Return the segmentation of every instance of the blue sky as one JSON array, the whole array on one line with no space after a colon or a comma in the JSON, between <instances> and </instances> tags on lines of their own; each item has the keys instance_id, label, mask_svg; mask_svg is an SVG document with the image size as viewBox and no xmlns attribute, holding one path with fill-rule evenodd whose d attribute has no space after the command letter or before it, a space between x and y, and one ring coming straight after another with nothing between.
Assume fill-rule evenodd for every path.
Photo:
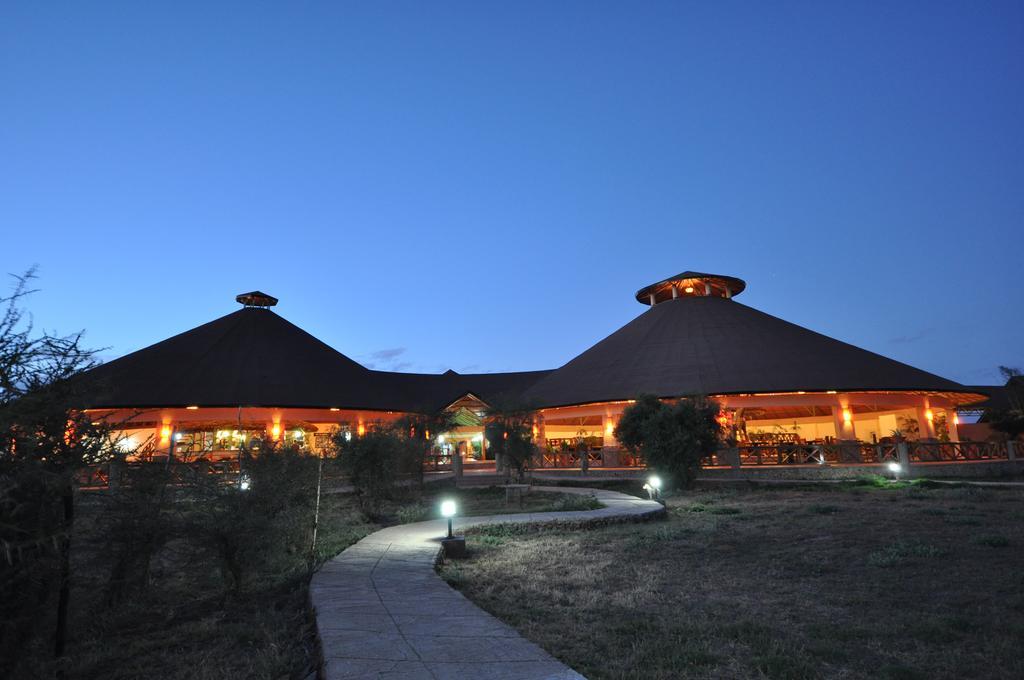
<instances>
[{"instance_id":1,"label":"blue sky","mask_svg":"<svg viewBox=\"0 0 1024 680\"><path fill-rule=\"evenodd\" d=\"M646 284L686 269L737 275L749 283L739 302L965 383L993 383L998 363L1024 367L1021 253L1024 237L1024 5L1018 2L788 3L587 2L494 3L3 3L0 15L0 271L17 273L37 263L41 290L30 303L37 325L64 331L86 328L88 342L115 357L234 310L236 293L258 288L282 298L276 311L358 361L405 370L523 370L558 366L643 311L632 294Z\"/></svg>"}]
</instances>

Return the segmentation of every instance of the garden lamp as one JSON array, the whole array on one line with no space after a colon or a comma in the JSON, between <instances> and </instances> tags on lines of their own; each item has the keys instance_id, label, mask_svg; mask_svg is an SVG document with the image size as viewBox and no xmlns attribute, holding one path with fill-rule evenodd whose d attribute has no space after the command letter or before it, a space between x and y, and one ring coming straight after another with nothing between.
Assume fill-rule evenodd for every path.
<instances>
[{"instance_id":1,"label":"garden lamp","mask_svg":"<svg viewBox=\"0 0 1024 680\"><path fill-rule=\"evenodd\" d=\"M450 539L453 538L453 518L456 513L457 508L454 500L444 500L441 504L441 513L443 517L447 518L448 524L448 533L447 537Z\"/></svg>"},{"instance_id":2,"label":"garden lamp","mask_svg":"<svg viewBox=\"0 0 1024 680\"><path fill-rule=\"evenodd\" d=\"M887 465L888 469L893 473L896 479L898 479L900 474L902 471L902 467L899 462L894 461L890 461Z\"/></svg>"},{"instance_id":3,"label":"garden lamp","mask_svg":"<svg viewBox=\"0 0 1024 680\"><path fill-rule=\"evenodd\" d=\"M662 482L659 476L653 475L648 478L647 482L643 487L648 493L651 501L660 496L660 490L662 486Z\"/></svg>"}]
</instances>

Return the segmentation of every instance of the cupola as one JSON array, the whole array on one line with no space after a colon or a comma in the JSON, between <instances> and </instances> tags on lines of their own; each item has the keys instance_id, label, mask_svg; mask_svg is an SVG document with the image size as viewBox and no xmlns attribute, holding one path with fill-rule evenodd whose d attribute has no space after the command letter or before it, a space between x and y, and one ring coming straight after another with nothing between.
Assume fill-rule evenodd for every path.
<instances>
[{"instance_id":1,"label":"cupola","mask_svg":"<svg viewBox=\"0 0 1024 680\"><path fill-rule=\"evenodd\" d=\"M743 280L733 277L689 271L685 271L676 275L649 285L639 290L636 294L637 301L647 305L654 305L669 300L688 297L708 297L731 298L744 290L746 285Z\"/></svg>"},{"instance_id":2,"label":"cupola","mask_svg":"<svg viewBox=\"0 0 1024 680\"><path fill-rule=\"evenodd\" d=\"M252 307L261 308L268 308L274 306L278 303L278 299L260 291L251 291L251 292L240 294L236 296L236 301L248 308Z\"/></svg>"}]
</instances>

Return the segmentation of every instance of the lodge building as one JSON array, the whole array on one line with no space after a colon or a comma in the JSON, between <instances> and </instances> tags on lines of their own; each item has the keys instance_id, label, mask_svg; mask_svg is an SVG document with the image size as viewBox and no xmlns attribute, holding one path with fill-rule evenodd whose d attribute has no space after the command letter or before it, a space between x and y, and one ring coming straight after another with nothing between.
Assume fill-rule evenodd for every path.
<instances>
[{"instance_id":1,"label":"lodge building","mask_svg":"<svg viewBox=\"0 0 1024 680\"><path fill-rule=\"evenodd\" d=\"M881 462L884 447L895 439L935 442L959 442L957 409L987 398L975 389L820 334L736 302L746 283L734 277L687 271L639 289L635 299L649 309L558 369L507 373L467 374L419 374L372 370L347 357L273 312L278 300L258 291L237 296L242 309L90 370L89 412L120 424L129 447L149 455L213 459L233 455L241 445L284 440L318 451L336 429L354 436L405 415L452 411L459 427L437 439L438 461L457 457L468 466L490 459L482 423L487 410L493 405L527 404L534 413L534 435L543 455L539 465L578 465L583 454L592 465L619 466L637 463L616 443L613 430L624 408L641 393L668 399L704 394L722 405L723 447L738 452L739 458L707 460L707 465L765 464L763 452L771 450L774 463L808 464Z\"/></svg>"}]
</instances>

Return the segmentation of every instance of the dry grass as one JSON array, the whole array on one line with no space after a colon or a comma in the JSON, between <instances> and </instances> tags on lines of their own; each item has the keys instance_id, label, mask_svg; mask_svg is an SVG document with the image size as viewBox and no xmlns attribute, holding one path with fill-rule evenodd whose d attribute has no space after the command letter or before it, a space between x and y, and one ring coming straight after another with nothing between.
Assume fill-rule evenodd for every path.
<instances>
[{"instance_id":1,"label":"dry grass","mask_svg":"<svg viewBox=\"0 0 1024 680\"><path fill-rule=\"evenodd\" d=\"M669 499L666 521L579 531L549 530L533 534L481 535L469 538L474 557L444 566L442 575L481 605L590 678L1024 678L1024 492L917 486L886 488L852 485L830 490L695 491Z\"/></svg>"},{"instance_id":2,"label":"dry grass","mask_svg":"<svg viewBox=\"0 0 1024 680\"><path fill-rule=\"evenodd\" d=\"M313 619L308 602L308 578L303 569L304 555L298 553L277 563L280 573L258 573L240 596L225 598L215 555L183 538L175 541L158 557L151 586L142 594L114 607L105 606L101 598L108 574L103 553L104 530L97 504L85 497L81 505L74 556L75 560L72 605L72 636L65 672L68 680L93 678L210 680L224 678L305 678L317 668L319 652ZM522 508L506 508L504 490L495 488L461 489L437 483L421 494L406 490L404 496L386 504L382 522L371 523L361 516L351 495L325 495L317 547L320 559L327 559L382 526L437 517L440 498L457 498L462 516L500 513L592 508L588 500L566 494L527 494ZM55 671L45 652L27 677L53 677Z\"/></svg>"}]
</instances>

